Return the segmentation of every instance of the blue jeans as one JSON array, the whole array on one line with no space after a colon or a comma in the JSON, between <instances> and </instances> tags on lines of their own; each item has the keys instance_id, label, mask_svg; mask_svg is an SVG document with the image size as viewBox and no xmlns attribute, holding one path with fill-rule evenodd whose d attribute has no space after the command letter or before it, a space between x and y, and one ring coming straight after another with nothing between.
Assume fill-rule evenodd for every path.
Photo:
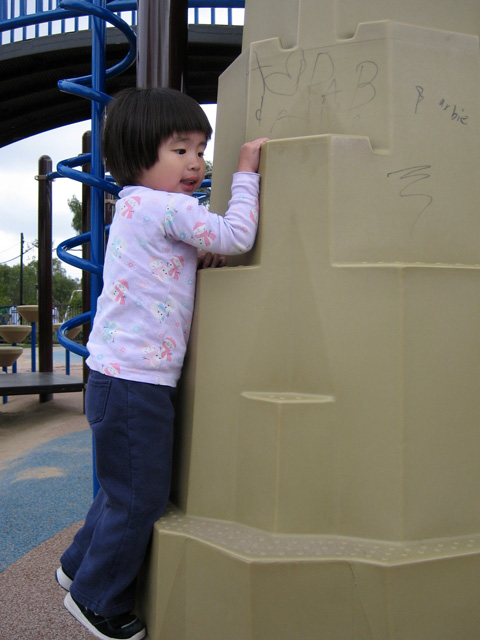
<instances>
[{"instance_id":1,"label":"blue jeans","mask_svg":"<svg viewBox=\"0 0 480 640\"><path fill-rule=\"evenodd\" d=\"M73 580L70 591L75 600L100 615L111 616L131 611L134 607L136 578L149 543L154 523L165 510L170 490L175 388L117 379L92 371L89 376L86 394L86 415L93 432L96 456L96 471L100 488L86 517L85 523L61 558L62 567Z\"/></svg>"}]
</instances>

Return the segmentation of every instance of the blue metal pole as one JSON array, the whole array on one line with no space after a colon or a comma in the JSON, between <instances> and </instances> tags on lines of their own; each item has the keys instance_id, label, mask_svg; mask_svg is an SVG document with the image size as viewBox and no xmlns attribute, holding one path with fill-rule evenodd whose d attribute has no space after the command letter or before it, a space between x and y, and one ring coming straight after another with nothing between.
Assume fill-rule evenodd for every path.
<instances>
[{"instance_id":1,"label":"blue metal pole","mask_svg":"<svg viewBox=\"0 0 480 640\"><path fill-rule=\"evenodd\" d=\"M32 372L36 372L36 322L32 322L31 325L32 325L31 336L31 370Z\"/></svg>"},{"instance_id":2,"label":"blue metal pole","mask_svg":"<svg viewBox=\"0 0 480 640\"><path fill-rule=\"evenodd\" d=\"M106 22L94 15L92 26L92 87L93 91L105 92L106 48ZM104 191L94 185L91 189L91 258L94 264L103 266L104 260ZM93 100L91 114L92 134L91 157L91 169L92 175L98 178L104 178L104 170L101 149L101 131L104 109L104 105L100 102ZM103 279L101 275L92 274L91 281L91 312L92 322L95 315L97 306L97 299L101 292ZM95 448L93 442L93 490L95 496L100 488L95 469ZM94 0L93 4L104 9L106 8L106 0Z\"/></svg>"},{"instance_id":3,"label":"blue metal pole","mask_svg":"<svg viewBox=\"0 0 480 640\"><path fill-rule=\"evenodd\" d=\"M104 193L101 188L95 186L91 187L91 239L92 261L98 265L103 265L104 261ZM105 78L106 22L94 15L93 19L92 42L92 90L105 93ZM92 124L91 172L94 177L104 179L104 170L101 152L101 131L104 109L104 105L100 102L93 100L92 105L91 116ZM102 279L101 275L93 275L92 280L91 301L92 319L96 311L97 299L101 291ZM94 0L95 5L105 8L107 0Z\"/></svg>"}]
</instances>

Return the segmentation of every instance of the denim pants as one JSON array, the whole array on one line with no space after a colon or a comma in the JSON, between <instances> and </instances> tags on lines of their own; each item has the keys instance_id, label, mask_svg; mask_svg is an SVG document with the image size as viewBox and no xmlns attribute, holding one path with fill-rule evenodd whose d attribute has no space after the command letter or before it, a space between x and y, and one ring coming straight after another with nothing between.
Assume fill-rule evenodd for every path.
<instances>
[{"instance_id":1,"label":"denim pants","mask_svg":"<svg viewBox=\"0 0 480 640\"><path fill-rule=\"evenodd\" d=\"M93 433L96 456L96 471L100 488L86 517L84 525L75 536L72 544L61 557L62 568L73 580L70 591L75 600L100 615L111 616L131 611L134 606L136 577L141 567L151 536L153 525L166 507L170 490L175 388L117 379L92 371L89 377L86 394L86 414Z\"/></svg>"}]
</instances>

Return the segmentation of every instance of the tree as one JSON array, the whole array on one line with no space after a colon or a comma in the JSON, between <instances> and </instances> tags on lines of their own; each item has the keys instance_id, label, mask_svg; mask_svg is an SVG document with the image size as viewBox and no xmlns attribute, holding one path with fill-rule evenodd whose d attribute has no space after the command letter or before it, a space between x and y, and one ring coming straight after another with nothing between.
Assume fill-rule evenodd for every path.
<instances>
[{"instance_id":1,"label":"tree","mask_svg":"<svg viewBox=\"0 0 480 640\"><path fill-rule=\"evenodd\" d=\"M61 262L58 258L54 258L52 265L52 291L53 299L55 304L65 304L69 302L73 292L81 288L80 281L67 276L66 272Z\"/></svg>"},{"instance_id":2,"label":"tree","mask_svg":"<svg viewBox=\"0 0 480 640\"><path fill-rule=\"evenodd\" d=\"M82 204L74 194L69 200L68 198L67 203L73 215L71 226L76 232L78 234L82 233Z\"/></svg>"},{"instance_id":3,"label":"tree","mask_svg":"<svg viewBox=\"0 0 480 640\"><path fill-rule=\"evenodd\" d=\"M16 305L20 304L20 265L15 265L11 267L7 265L0 265L0 305ZM56 257L52 262L52 278L53 300L54 304L67 304L69 301L73 292L80 288L79 281L67 276L60 260ZM37 294L38 274L38 260L33 260L23 267L23 304L37 304L38 300Z\"/></svg>"},{"instance_id":4,"label":"tree","mask_svg":"<svg viewBox=\"0 0 480 640\"><path fill-rule=\"evenodd\" d=\"M20 265L9 266L7 265L0 265L0 299L2 304L12 305L16 305L20 304ZM23 302L26 304L36 304L37 300L36 290L37 280L37 268L28 264L23 267Z\"/></svg>"},{"instance_id":5,"label":"tree","mask_svg":"<svg viewBox=\"0 0 480 640\"><path fill-rule=\"evenodd\" d=\"M20 300L20 291L21 269L20 265L9 266L5 264L0 264L0 306L7 306L23 304L38 304L38 260L31 260L28 264L24 264L22 272L23 280L23 293L22 300ZM57 258L52 259L52 296L54 305L68 305L73 292L80 289L81 285L79 280L68 277L61 261ZM72 226L77 233L82 233L82 204L74 194L71 199L67 200L70 209L73 215ZM38 246L38 239L29 246L30 249Z\"/></svg>"}]
</instances>

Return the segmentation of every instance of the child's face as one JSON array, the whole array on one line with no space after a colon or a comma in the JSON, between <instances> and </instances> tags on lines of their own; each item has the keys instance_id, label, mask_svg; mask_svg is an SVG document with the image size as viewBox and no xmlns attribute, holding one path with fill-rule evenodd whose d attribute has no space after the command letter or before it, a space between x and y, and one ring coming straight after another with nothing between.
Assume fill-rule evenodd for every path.
<instances>
[{"instance_id":1,"label":"child's face","mask_svg":"<svg viewBox=\"0 0 480 640\"><path fill-rule=\"evenodd\" d=\"M156 163L149 169L142 172L139 178L139 184L155 190L192 195L200 186L205 174L205 162L203 157L207 142L205 135L199 131L175 134L160 145Z\"/></svg>"}]
</instances>

